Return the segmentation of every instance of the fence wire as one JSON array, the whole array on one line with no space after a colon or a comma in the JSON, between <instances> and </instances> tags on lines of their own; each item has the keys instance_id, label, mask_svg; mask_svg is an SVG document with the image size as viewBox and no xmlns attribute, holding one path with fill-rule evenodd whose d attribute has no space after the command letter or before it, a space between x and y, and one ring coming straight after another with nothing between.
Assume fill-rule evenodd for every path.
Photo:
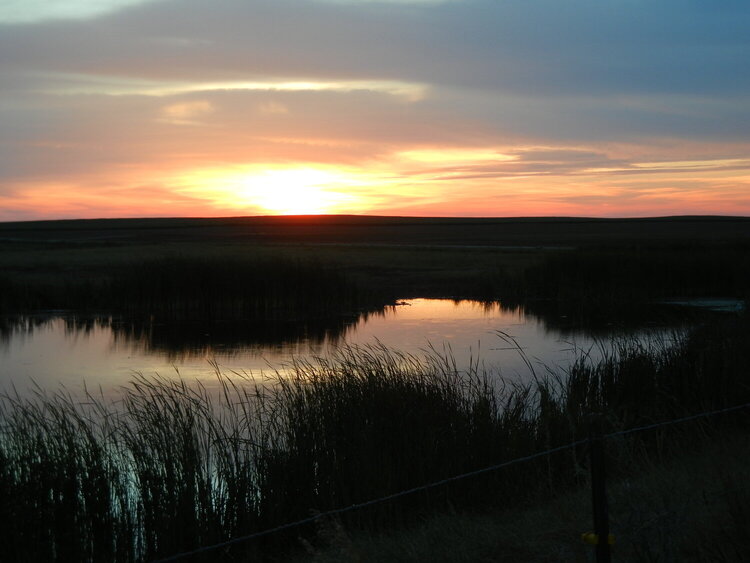
<instances>
[{"instance_id":1,"label":"fence wire","mask_svg":"<svg viewBox=\"0 0 750 563\"><path fill-rule=\"evenodd\" d=\"M254 539L288 529L304 525L321 519L374 505L484 473L495 471L515 464L522 463L576 447L589 442L587 438L539 452L425 484L359 503L314 514L309 517L250 534L234 538L218 543L175 554L164 558L154 560L153 563L164 563L177 560ZM675 419L644 425L610 433L601 437L605 439L649 430L749 408L750 402L732 407L703 412Z\"/></svg>"}]
</instances>

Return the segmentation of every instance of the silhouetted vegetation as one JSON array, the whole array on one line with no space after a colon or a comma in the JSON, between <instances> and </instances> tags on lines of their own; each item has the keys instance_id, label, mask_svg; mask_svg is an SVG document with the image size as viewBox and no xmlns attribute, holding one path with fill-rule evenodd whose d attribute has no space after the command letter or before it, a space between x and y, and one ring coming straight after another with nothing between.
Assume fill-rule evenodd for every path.
<instances>
[{"instance_id":1,"label":"silhouetted vegetation","mask_svg":"<svg viewBox=\"0 0 750 563\"><path fill-rule=\"evenodd\" d=\"M538 374L528 385L497 388L475 368L460 372L448 357L435 354L422 359L381 348L346 349L334 358L296 365L293 373L259 389L239 378L219 375L219 392L169 379L136 377L117 403L89 395L80 399L61 392L30 397L4 396L0 437L0 520L6 523L0 537L7 560L98 560L139 561L187 550L308 516L310 511L345 506L584 438L588 412L606 412L609 430L668 419L690 413L750 401L750 390L743 373L750 360L748 320L743 316L650 347L638 342L619 342L602 362L592 365L584 355L566 374ZM509 507L533 498L547 498L585 480L585 454L572 448L556 455L353 512L344 518L345 526L378 529L408 524L433 511ZM312 538L315 530L303 528L205 555L204 560L253 556L257 561L287 553L299 534ZM636 453L659 450L669 429L625 439L611 454L628 462ZM747 423L747 414L718 417L710 422L724 431Z\"/></svg>"},{"instance_id":2,"label":"silhouetted vegetation","mask_svg":"<svg viewBox=\"0 0 750 563\"><path fill-rule=\"evenodd\" d=\"M300 302L291 278L280 279L300 264L299 286L308 278L313 287L331 273L320 270L345 271L346 283L358 287L358 298L383 304L395 298L424 297L456 297L512 300L553 299L562 303L640 299L735 292L745 276L750 252L750 219L738 217L683 217L623 220L540 218L523 219L417 218L322 216L318 217L259 217L215 219L163 219L60 221L0 224L0 312L88 307L141 306L150 300L164 310L197 313L193 300L199 281L189 281L180 303L166 301L160 292L182 273L188 275L191 268L204 270L200 277L211 277L209 261L227 276L208 281L206 299L223 292L224 286L232 286L232 296L220 295L226 304L246 295L230 270L235 266L250 286L263 284L262 278L289 291L288 303ZM114 287L125 291L121 296L114 293ZM259 306L245 303L249 310Z\"/></svg>"},{"instance_id":3,"label":"silhouetted vegetation","mask_svg":"<svg viewBox=\"0 0 750 563\"><path fill-rule=\"evenodd\" d=\"M480 278L477 294L500 299L507 303L518 303L542 309L536 302L555 303L546 307L555 309L558 316L581 317L599 314L614 317L627 316L635 306L669 300L717 297L743 299L750 297L750 246L745 244L729 245L681 245L587 249L551 252L547 254L535 264L511 274L501 270L484 273Z\"/></svg>"},{"instance_id":4,"label":"silhouetted vegetation","mask_svg":"<svg viewBox=\"0 0 750 563\"><path fill-rule=\"evenodd\" d=\"M295 322L301 320L331 318L360 311L383 301L383 297L374 298L374 292L365 292L352 282L340 267L309 261L283 259L245 260L237 258L166 257L142 261L133 261L100 268L96 275L84 275L79 279L68 275L63 283L22 283L6 277L0 278L1 311L17 313L38 310L63 309L85 312L103 312L127 315L144 315L170 321L235 321L242 320Z\"/></svg>"},{"instance_id":5,"label":"silhouetted vegetation","mask_svg":"<svg viewBox=\"0 0 750 563\"><path fill-rule=\"evenodd\" d=\"M585 350L568 372L532 373L527 384L496 387L497 374L458 369L449 357L435 354L420 358L381 348L345 349L333 358L296 365L292 372L260 387L239 375L217 374L218 391L164 378L136 377L116 399L39 391L35 396L7 394L0 399L0 547L8 561L144 561L261 530L324 510L356 503L584 438L588 413L604 412L609 431L750 401L750 388L744 371L750 363L750 329L746 315L713 320L667 342L620 341L606 344L603 361L592 363ZM749 298L750 254L747 219L691 218L633 221L563 220L428 220L341 218L105 221L2 226L4 259L13 265L0 274L0 314L65 309L77 313L69 322L96 323L117 314L115 333L134 339L149 334L149 344L162 350L195 337L194 325L225 333L228 341L291 331L337 331L357 312L376 309L396 297L445 296L497 299L549 318L619 320L658 301L714 297ZM435 512L509 508L574 489L587 479L585 452L575 447L552 456L348 513L342 523L352 529L376 530L408 526ZM684 425L628 437L609 447L620 467L689 442L698 434L747 429L747 412ZM299 545L298 536L316 542L314 525L226 548L192 560L282 560ZM0 322L0 333L40 321ZM330 261L309 260L309 241ZM607 240L608 247L595 246L596 236ZM374 241L389 248L365 246Z\"/></svg>"}]
</instances>

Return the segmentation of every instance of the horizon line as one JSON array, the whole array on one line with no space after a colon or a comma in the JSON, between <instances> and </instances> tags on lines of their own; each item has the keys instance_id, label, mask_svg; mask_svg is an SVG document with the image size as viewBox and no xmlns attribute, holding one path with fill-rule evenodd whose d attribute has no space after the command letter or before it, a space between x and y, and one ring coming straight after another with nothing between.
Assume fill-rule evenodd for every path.
<instances>
[{"instance_id":1,"label":"horizon line","mask_svg":"<svg viewBox=\"0 0 750 563\"><path fill-rule=\"evenodd\" d=\"M523 220L548 221L563 221L567 220L584 221L625 221L699 219L750 220L750 215L694 214L627 216L554 216L541 215L507 216L475 216L421 215L417 216L407 215L351 214L268 214L262 215L192 216L150 216L62 218L29 219L14 221L0 221L0 225L39 223L100 221L114 221L161 220L165 221L174 220L205 220L272 219L276 220L349 218L368 219L444 220L465 220L470 221L479 220L518 221Z\"/></svg>"}]
</instances>

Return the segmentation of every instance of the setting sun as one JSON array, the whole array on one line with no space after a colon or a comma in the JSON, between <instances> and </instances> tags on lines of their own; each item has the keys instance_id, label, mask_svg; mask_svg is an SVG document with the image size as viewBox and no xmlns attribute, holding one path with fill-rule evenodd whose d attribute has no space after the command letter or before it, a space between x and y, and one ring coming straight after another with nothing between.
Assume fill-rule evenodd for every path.
<instances>
[{"instance_id":1,"label":"setting sun","mask_svg":"<svg viewBox=\"0 0 750 563\"><path fill-rule=\"evenodd\" d=\"M335 212L338 206L351 202L355 197L334 190L337 185L345 185L343 179L335 173L314 169L284 169L266 171L249 175L239 181L243 185L237 194L238 198L246 204L259 206L270 213L286 215L291 214L318 214Z\"/></svg>"},{"instance_id":2,"label":"setting sun","mask_svg":"<svg viewBox=\"0 0 750 563\"><path fill-rule=\"evenodd\" d=\"M265 214L280 215L304 215L327 214L356 210L363 206L367 197L354 193L353 188L367 185L367 181L356 174L338 170L308 167L292 168L241 167L228 170L218 169L194 171L179 178L177 182L181 193L206 199L221 207L239 209Z\"/></svg>"}]
</instances>

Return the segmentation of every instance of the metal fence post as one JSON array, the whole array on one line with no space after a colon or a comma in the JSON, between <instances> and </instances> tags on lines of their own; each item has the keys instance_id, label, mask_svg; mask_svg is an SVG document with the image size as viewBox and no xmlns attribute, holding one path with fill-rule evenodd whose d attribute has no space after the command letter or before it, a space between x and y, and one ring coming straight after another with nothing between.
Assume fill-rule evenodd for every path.
<instances>
[{"instance_id":1,"label":"metal fence post","mask_svg":"<svg viewBox=\"0 0 750 563\"><path fill-rule=\"evenodd\" d=\"M592 500L594 527L596 538L595 550L597 563L611 563L610 537L606 491L605 455L604 454L602 426L602 416L598 414L592 414L589 421L589 438L592 486Z\"/></svg>"}]
</instances>

